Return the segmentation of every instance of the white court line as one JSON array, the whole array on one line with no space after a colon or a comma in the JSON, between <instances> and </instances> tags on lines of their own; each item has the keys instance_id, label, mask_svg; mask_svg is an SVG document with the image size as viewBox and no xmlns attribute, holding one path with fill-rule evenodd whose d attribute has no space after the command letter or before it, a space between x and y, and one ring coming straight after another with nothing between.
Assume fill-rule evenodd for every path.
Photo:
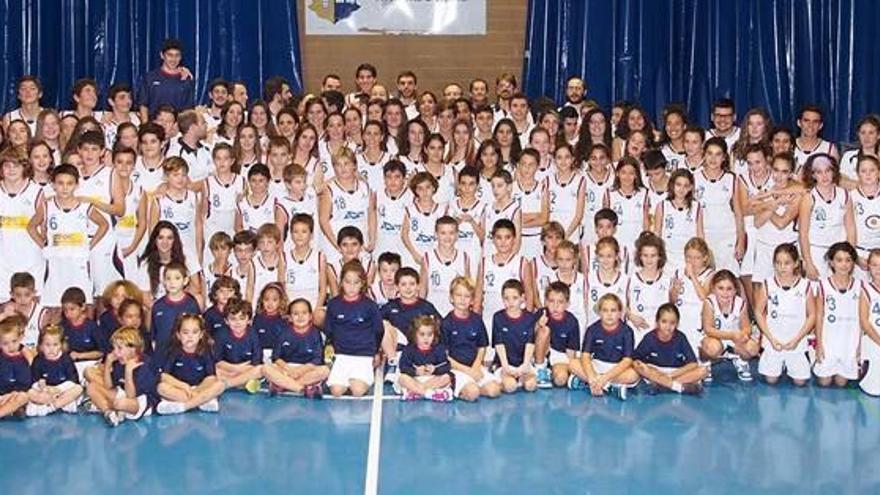
<instances>
[{"instance_id":1,"label":"white court line","mask_svg":"<svg viewBox=\"0 0 880 495\"><path fill-rule=\"evenodd\" d=\"M365 495L377 495L378 491L379 459L380 452L382 412L384 380L384 375L381 364L375 371L374 389L369 438L367 463L365 479Z\"/></svg>"}]
</instances>

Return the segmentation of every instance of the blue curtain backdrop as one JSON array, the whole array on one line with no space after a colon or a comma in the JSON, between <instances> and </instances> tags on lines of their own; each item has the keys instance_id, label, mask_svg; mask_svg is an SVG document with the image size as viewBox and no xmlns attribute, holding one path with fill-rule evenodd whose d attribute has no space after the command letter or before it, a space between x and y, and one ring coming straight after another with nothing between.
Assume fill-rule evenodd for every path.
<instances>
[{"instance_id":1,"label":"blue curtain backdrop","mask_svg":"<svg viewBox=\"0 0 880 495\"><path fill-rule=\"evenodd\" d=\"M105 90L114 82L128 82L136 85L142 75L160 64L159 49L165 37L178 37L185 46L184 63L196 76L196 98L204 102L207 84L216 76L246 81L251 102L260 96L263 80L275 74L289 79L294 90L302 87L300 50L295 2L278 0L7 0L0 3L0 63L3 86L0 96L0 108L7 110L16 107L15 85L17 78L24 74L37 74L44 86L43 105L70 107L70 90L74 79L88 76L96 79L102 92L99 104L105 104Z\"/></svg>"},{"instance_id":2,"label":"blue curtain backdrop","mask_svg":"<svg viewBox=\"0 0 880 495\"><path fill-rule=\"evenodd\" d=\"M857 120L866 113L880 111L880 1L864 0L530 0L524 72L524 90L532 97L545 95L562 102L566 78L576 75L586 78L589 96L606 108L620 99L637 100L656 118L668 102L686 103L692 118L702 125L708 124L711 101L725 96L734 99L739 117L750 107L763 106L770 112L775 122L792 124L801 105L819 103L826 111L824 136L841 141L851 141Z\"/></svg>"}]
</instances>

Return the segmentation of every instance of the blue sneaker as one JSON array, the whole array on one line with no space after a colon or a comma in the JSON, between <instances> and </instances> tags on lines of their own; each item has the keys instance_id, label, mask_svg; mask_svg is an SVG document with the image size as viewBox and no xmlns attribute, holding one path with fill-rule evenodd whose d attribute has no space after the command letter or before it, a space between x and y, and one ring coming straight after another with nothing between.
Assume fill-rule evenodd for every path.
<instances>
[{"instance_id":1,"label":"blue sneaker","mask_svg":"<svg viewBox=\"0 0 880 495\"><path fill-rule=\"evenodd\" d=\"M545 367L537 368L536 373L537 387L545 389L553 387L551 374L549 368Z\"/></svg>"},{"instance_id":2,"label":"blue sneaker","mask_svg":"<svg viewBox=\"0 0 880 495\"><path fill-rule=\"evenodd\" d=\"M571 390L586 390L588 387L586 382L585 382L575 375L572 374L569 378L567 386Z\"/></svg>"}]
</instances>

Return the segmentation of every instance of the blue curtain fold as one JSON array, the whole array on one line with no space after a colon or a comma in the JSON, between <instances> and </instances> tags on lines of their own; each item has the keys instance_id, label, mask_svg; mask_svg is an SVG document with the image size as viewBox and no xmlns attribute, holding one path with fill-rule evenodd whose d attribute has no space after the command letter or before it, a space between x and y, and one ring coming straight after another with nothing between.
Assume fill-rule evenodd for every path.
<instances>
[{"instance_id":1,"label":"blue curtain fold","mask_svg":"<svg viewBox=\"0 0 880 495\"><path fill-rule=\"evenodd\" d=\"M751 107L764 106L776 122L792 125L801 105L818 104L826 111L824 136L840 141L852 140L857 121L867 113L880 110L880 49L877 44L880 27L880 1L861 0L530 0L525 48L524 89L531 97L546 96L563 102L565 80L573 75L586 78L589 96L605 108L622 99L638 101L656 120L666 103L685 103L694 122L707 126L712 100L725 97L734 99L740 117Z\"/></svg>"},{"instance_id":2,"label":"blue curtain fold","mask_svg":"<svg viewBox=\"0 0 880 495\"><path fill-rule=\"evenodd\" d=\"M221 76L229 80L242 80L247 84L251 101L260 97L263 80L274 75L286 76L295 91L302 89L301 55L297 21L296 2L272 0L7 0L0 3L0 61L3 89L0 93L0 108L8 110L17 106L15 84L19 76L26 74L38 75L44 86L43 105L65 108L71 105L70 90L77 77L94 77L102 93L100 104L105 104L104 92L112 83L127 82L136 86L143 74L160 65L159 48L166 37L178 37L184 44L184 63L195 75L197 101L205 101L207 86L212 78Z\"/></svg>"}]
</instances>

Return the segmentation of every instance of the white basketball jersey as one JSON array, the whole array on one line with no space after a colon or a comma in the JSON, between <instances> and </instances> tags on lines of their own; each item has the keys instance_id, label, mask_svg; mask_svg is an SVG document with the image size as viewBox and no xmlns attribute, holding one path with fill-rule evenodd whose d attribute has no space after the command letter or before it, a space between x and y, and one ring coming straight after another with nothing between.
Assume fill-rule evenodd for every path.
<instances>
[{"instance_id":1,"label":"white basketball jersey","mask_svg":"<svg viewBox=\"0 0 880 495\"><path fill-rule=\"evenodd\" d=\"M661 271L657 278L653 280L645 280L637 270L629 278L627 290L627 306L635 313L643 318L649 324L649 328L653 328L656 320L656 312L661 305L670 301L671 278L669 274ZM644 330L633 328L638 342L648 330Z\"/></svg>"},{"instance_id":2,"label":"white basketball jersey","mask_svg":"<svg viewBox=\"0 0 880 495\"><path fill-rule=\"evenodd\" d=\"M771 190L774 184L772 178L769 174L763 181L759 181L754 178L752 174L747 171L739 176L740 186L744 187L748 198L751 198L759 194ZM756 229L753 215L749 215L744 218L746 233L750 235L755 235Z\"/></svg>"},{"instance_id":3,"label":"white basketball jersey","mask_svg":"<svg viewBox=\"0 0 880 495\"><path fill-rule=\"evenodd\" d=\"M47 247L45 251L46 258L65 258L88 259L90 253L88 232L92 223L89 218L90 206L85 203L80 203L76 206L68 210L62 208L53 200L46 203L46 209Z\"/></svg>"},{"instance_id":4,"label":"white basketball jersey","mask_svg":"<svg viewBox=\"0 0 880 495\"><path fill-rule=\"evenodd\" d=\"M181 238L182 243L186 246L191 244L194 254L195 240L196 236L195 227L197 204L196 194L191 191L186 191L184 198L179 200L173 199L166 193L158 198L159 216L159 220L165 220L170 222L175 225Z\"/></svg>"},{"instance_id":5,"label":"white basketball jersey","mask_svg":"<svg viewBox=\"0 0 880 495\"><path fill-rule=\"evenodd\" d=\"M536 182L531 189L524 188L516 181L513 182L513 196L516 201L519 201L522 214L536 214L541 212L544 199L546 192L546 182L540 181ZM530 227L523 227L523 236L532 236L539 235L541 230L541 226L534 226Z\"/></svg>"},{"instance_id":6,"label":"white basketball jersey","mask_svg":"<svg viewBox=\"0 0 880 495\"><path fill-rule=\"evenodd\" d=\"M468 254L460 250L456 250L454 256L448 260L441 259L436 249L432 249L425 256L427 271L427 300L433 304L441 316L445 316L453 309L450 300L450 286L455 277L464 276L468 273L470 262Z\"/></svg>"},{"instance_id":7,"label":"white basketball jersey","mask_svg":"<svg viewBox=\"0 0 880 495\"><path fill-rule=\"evenodd\" d=\"M110 205L112 199L111 195L112 181L112 170L110 167L102 166L89 176L81 176L77 190L77 195L94 199ZM96 225L90 226L89 235L94 235L97 229ZM110 223L110 216L107 214L98 210L101 215Z\"/></svg>"},{"instance_id":8,"label":"white basketball jersey","mask_svg":"<svg viewBox=\"0 0 880 495\"><path fill-rule=\"evenodd\" d=\"M435 175L428 170L424 164L417 164L414 170L416 173L421 172L428 172L438 181L438 188L434 195L435 201L439 203L449 203L455 198L455 173L453 167L444 164L442 174L439 176Z\"/></svg>"},{"instance_id":9,"label":"white basketball jersey","mask_svg":"<svg viewBox=\"0 0 880 495\"><path fill-rule=\"evenodd\" d=\"M859 187L851 192L853 205L856 231L856 244L858 248L868 250L880 248L880 194L869 196L864 194Z\"/></svg>"},{"instance_id":10,"label":"white basketball jersey","mask_svg":"<svg viewBox=\"0 0 880 495\"><path fill-rule=\"evenodd\" d=\"M626 308L627 302L627 294L628 278L622 271L618 271L616 275L610 280L602 280L598 270L590 270L587 276L587 299L586 303L587 317L587 325L591 324L599 319L597 305L600 298L606 294L613 294L617 296Z\"/></svg>"},{"instance_id":11,"label":"white basketball jersey","mask_svg":"<svg viewBox=\"0 0 880 495\"><path fill-rule=\"evenodd\" d=\"M521 281L523 277L523 265L525 262L524 258L518 253L513 253L505 262L497 263L492 255L488 255L484 258L483 265L483 283L484 301L490 299L495 299L500 303L503 284L508 280L512 279Z\"/></svg>"},{"instance_id":12,"label":"white basketball jersey","mask_svg":"<svg viewBox=\"0 0 880 495\"><path fill-rule=\"evenodd\" d=\"M609 165L605 179L598 180L589 172L584 173L585 187L585 198L584 215L582 220L584 241L585 244L594 244L596 240L595 227L594 221L596 212L603 208L603 203L606 193L612 185L614 176Z\"/></svg>"},{"instance_id":13,"label":"white basketball jersey","mask_svg":"<svg viewBox=\"0 0 880 495\"><path fill-rule=\"evenodd\" d=\"M615 236L622 246L632 247L635 241L642 232L644 228L644 216L645 212L648 207L648 190L643 188L628 195L622 193L615 189L606 191L609 207L618 215L618 224Z\"/></svg>"},{"instance_id":14,"label":"white basketball jersey","mask_svg":"<svg viewBox=\"0 0 880 495\"><path fill-rule=\"evenodd\" d=\"M407 205L412 204L413 198L410 189L405 189L397 196L390 196L384 187L376 190L377 224L377 238L375 252L380 255L385 252L397 252L402 254L405 250L401 238L401 230Z\"/></svg>"},{"instance_id":15,"label":"white basketball jersey","mask_svg":"<svg viewBox=\"0 0 880 495\"><path fill-rule=\"evenodd\" d=\"M710 179L706 176L705 171L695 174L695 198L699 201L703 211L708 213L704 218L704 228L707 239L715 241L736 237L736 223L732 203L735 192L735 176L729 172L724 172L718 179Z\"/></svg>"},{"instance_id":16,"label":"white basketball jersey","mask_svg":"<svg viewBox=\"0 0 880 495\"><path fill-rule=\"evenodd\" d=\"M702 310L704 301L700 297L694 284L685 274L683 269L677 269L673 277L681 281L681 291L678 295L677 299L674 301L679 310L680 315L679 322L679 329L683 331L688 335L692 335L696 332L702 330ZM711 268L707 268L697 276L697 280L700 284L705 285L707 280L714 274Z\"/></svg>"},{"instance_id":17,"label":"white basketball jersey","mask_svg":"<svg viewBox=\"0 0 880 495\"><path fill-rule=\"evenodd\" d=\"M446 214L446 208L441 206L439 203L435 203L432 209L426 212L421 211L421 210L414 201L405 207L407 213L409 218L409 235L410 241L418 252L423 255L434 248L436 241L436 234L435 227L437 219Z\"/></svg>"},{"instance_id":18,"label":"white basketball jersey","mask_svg":"<svg viewBox=\"0 0 880 495\"><path fill-rule=\"evenodd\" d=\"M242 176L234 175L228 183L221 182L213 173L205 181L207 192L207 208L205 222L205 232L211 233L223 231L231 234L234 230L236 204L239 198L244 192L246 188L245 180Z\"/></svg>"},{"instance_id":19,"label":"white basketball jersey","mask_svg":"<svg viewBox=\"0 0 880 495\"><path fill-rule=\"evenodd\" d=\"M827 360L840 359L854 359L861 341L862 332L859 321L859 304L862 288L862 284L853 279L848 287L838 289L829 277L820 281L820 296L824 304L824 316L822 332L823 344Z\"/></svg>"},{"instance_id":20,"label":"white basketball jersey","mask_svg":"<svg viewBox=\"0 0 880 495\"><path fill-rule=\"evenodd\" d=\"M280 255L276 264L272 265L266 262L262 258L261 253L257 252L254 257L253 263L254 265L254 299L256 300L263 289L268 285L272 283L279 283L279 277L284 277L285 274L280 273Z\"/></svg>"},{"instance_id":21,"label":"white basketball jersey","mask_svg":"<svg viewBox=\"0 0 880 495\"><path fill-rule=\"evenodd\" d=\"M379 159L375 162L371 162L363 152L356 155L358 172L362 180L364 180L372 191L378 191L384 188L384 176L383 167L391 158L391 154L387 152L382 152Z\"/></svg>"},{"instance_id":22,"label":"white basketball jersey","mask_svg":"<svg viewBox=\"0 0 880 495\"><path fill-rule=\"evenodd\" d=\"M267 223L274 223L274 202L272 196L268 194L263 200L256 204L252 204L249 200L247 196L241 198L237 205L238 210L241 216L243 230L248 230L256 232L258 228Z\"/></svg>"},{"instance_id":23,"label":"white basketball jersey","mask_svg":"<svg viewBox=\"0 0 880 495\"><path fill-rule=\"evenodd\" d=\"M121 248L125 248L129 247L134 238L136 231L138 218L137 213L143 195L143 191L140 186L131 181L125 197L125 211L122 217L115 217L114 228L117 239Z\"/></svg>"},{"instance_id":24,"label":"white basketball jersey","mask_svg":"<svg viewBox=\"0 0 880 495\"><path fill-rule=\"evenodd\" d=\"M810 213L809 238L811 246L829 247L834 243L847 240L844 222L849 196L849 192L839 186L835 186L830 198L826 199L814 188L810 193L813 199L813 205Z\"/></svg>"},{"instance_id":25,"label":"white basketball jersey","mask_svg":"<svg viewBox=\"0 0 880 495\"><path fill-rule=\"evenodd\" d=\"M742 308L744 304L743 299L739 296L735 296L732 306L727 313L723 310L728 308L722 308L714 294L710 294L707 299L713 313L714 327L718 330L724 332L732 332L740 330Z\"/></svg>"},{"instance_id":26,"label":"white basketball jersey","mask_svg":"<svg viewBox=\"0 0 880 495\"><path fill-rule=\"evenodd\" d=\"M684 266L684 247L690 239L697 236L697 223L702 211L699 204L695 200L689 208L679 208L670 200L664 200L660 207L658 218L661 223L661 236L665 244L667 257L675 262L676 266Z\"/></svg>"},{"instance_id":27,"label":"white basketball jersey","mask_svg":"<svg viewBox=\"0 0 880 495\"><path fill-rule=\"evenodd\" d=\"M686 167L686 160L685 162L686 155L684 151L677 151L672 148L671 144L667 143L661 147L661 151L667 162L667 171L671 172L680 168Z\"/></svg>"},{"instance_id":28,"label":"white basketball jersey","mask_svg":"<svg viewBox=\"0 0 880 495\"><path fill-rule=\"evenodd\" d=\"M486 204L478 200L472 205L468 207L464 207L461 202L460 198L457 198L449 204L448 213L451 216L459 220L459 234L457 244L458 248L470 254L473 261L479 259L482 248L481 240L471 224L460 220L463 215L469 215L479 224L484 222L487 208Z\"/></svg>"},{"instance_id":29,"label":"white basketball jersey","mask_svg":"<svg viewBox=\"0 0 880 495\"><path fill-rule=\"evenodd\" d=\"M289 302L299 298L303 298L309 301L314 309L319 295L320 279L324 275L320 270L323 254L313 247L303 259L299 259L289 250L285 251L286 272L284 276L286 292Z\"/></svg>"},{"instance_id":30,"label":"white basketball jersey","mask_svg":"<svg viewBox=\"0 0 880 495\"><path fill-rule=\"evenodd\" d=\"M161 160L155 168L151 169L146 166L141 156L138 156L133 170L131 176L131 180L146 192L151 194L154 193L159 186L164 180L164 172L161 166Z\"/></svg>"},{"instance_id":31,"label":"white basketball jersey","mask_svg":"<svg viewBox=\"0 0 880 495\"><path fill-rule=\"evenodd\" d=\"M795 140L794 155L796 165L795 172L800 174L800 171L812 155L821 153L830 154L833 146L832 143L821 138L813 149L809 150L801 149Z\"/></svg>"},{"instance_id":32,"label":"white basketball jersey","mask_svg":"<svg viewBox=\"0 0 880 495\"><path fill-rule=\"evenodd\" d=\"M550 208L550 220L558 222L567 230L576 214L578 197L580 193L586 186L586 179L579 173L575 173L568 181L562 182L558 179L558 174L550 174L547 179Z\"/></svg>"},{"instance_id":33,"label":"white basketball jersey","mask_svg":"<svg viewBox=\"0 0 880 495\"><path fill-rule=\"evenodd\" d=\"M366 184L358 179L356 186L353 190L345 190L336 180L331 180L328 188L331 204L330 221L330 227L335 237L343 227L353 226L359 229L366 240L368 236L368 211L370 203L370 191Z\"/></svg>"},{"instance_id":34,"label":"white basketball jersey","mask_svg":"<svg viewBox=\"0 0 880 495\"><path fill-rule=\"evenodd\" d=\"M766 316L769 329L776 339L784 343L793 339L800 331L807 316L807 297L811 295L813 291L810 281L804 278L799 279L792 287L782 287L774 276L764 281L767 298ZM802 338L795 351L805 351L807 347L807 338Z\"/></svg>"},{"instance_id":35,"label":"white basketball jersey","mask_svg":"<svg viewBox=\"0 0 880 495\"><path fill-rule=\"evenodd\" d=\"M27 180L19 191L9 191L0 183L0 251L8 257L5 261L0 263L10 266L30 267L41 262L42 258L41 248L31 239L27 231L27 227L36 210L37 203L42 199L41 188L31 180ZM0 283L8 283L8 281L0 281Z\"/></svg>"}]
</instances>

